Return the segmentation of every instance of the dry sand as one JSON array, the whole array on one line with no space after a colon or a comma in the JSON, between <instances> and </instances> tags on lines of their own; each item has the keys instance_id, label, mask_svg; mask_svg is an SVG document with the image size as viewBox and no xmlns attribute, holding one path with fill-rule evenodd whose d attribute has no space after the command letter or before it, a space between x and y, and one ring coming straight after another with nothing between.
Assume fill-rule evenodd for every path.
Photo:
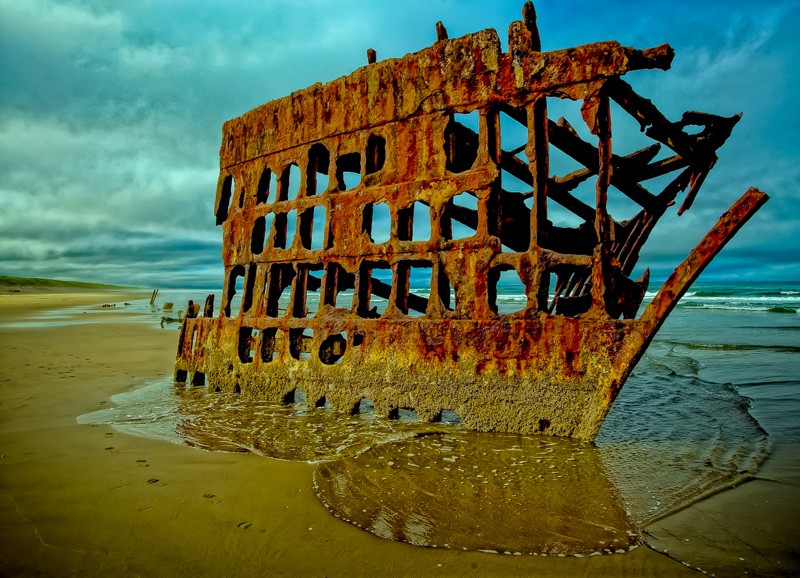
<instances>
[{"instance_id":1,"label":"dry sand","mask_svg":"<svg viewBox=\"0 0 800 578\"><path fill-rule=\"evenodd\" d=\"M111 405L110 396L142 387L149 381L171 374L178 332L135 320L135 314L100 309L98 304L147 297L141 294L74 293L0 294L0 575L237 575L348 576L352 575L467 576L557 575L561 576L644 575L676 576L695 572L668 557L643 546L626 554L580 558L520 557L422 548L383 540L332 517L317 500L312 489L312 465L273 460L249 454L214 453L119 433L110 427L79 425L75 417ZM8 326L9 321L25 321L46 308L85 305L75 315L82 323L50 326Z\"/></svg>"}]
</instances>

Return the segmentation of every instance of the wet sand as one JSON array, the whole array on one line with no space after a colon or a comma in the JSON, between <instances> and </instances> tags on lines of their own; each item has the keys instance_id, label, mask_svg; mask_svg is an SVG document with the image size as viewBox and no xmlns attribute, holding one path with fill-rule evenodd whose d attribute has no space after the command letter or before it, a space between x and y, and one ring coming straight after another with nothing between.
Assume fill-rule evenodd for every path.
<instances>
[{"instance_id":1,"label":"wet sand","mask_svg":"<svg viewBox=\"0 0 800 578\"><path fill-rule=\"evenodd\" d=\"M99 303L118 303L148 295L83 293L0 294L0 575L106 575L111 573L153 575L255 575L341 576L345 575L474 576L542 575L547 576L653 575L672 576L694 573L681 563L644 546L625 554L579 558L550 558L502 555L423 548L381 539L332 517L313 494L311 464L273 460L249 454L210 452L122 434L107 426L78 425L77 416L108 406L112 395L137 388L171 373L177 337L176 329L160 329L156 324L136 322L136 314L100 309ZM703 549L734 561L742 569L734 550L724 548L732 532L717 527L744 500L758 498L754 482L719 495L660 523L665 545L669 534L683 523L696 532L706 524L704 539L715 545ZM80 305L80 323L48 326L8 326L9 321L21 322L48 308ZM789 533L796 531L796 525L779 529L784 541L792 540ZM747 567L781 572L774 564ZM686 549L699 544L683 540Z\"/></svg>"}]
</instances>

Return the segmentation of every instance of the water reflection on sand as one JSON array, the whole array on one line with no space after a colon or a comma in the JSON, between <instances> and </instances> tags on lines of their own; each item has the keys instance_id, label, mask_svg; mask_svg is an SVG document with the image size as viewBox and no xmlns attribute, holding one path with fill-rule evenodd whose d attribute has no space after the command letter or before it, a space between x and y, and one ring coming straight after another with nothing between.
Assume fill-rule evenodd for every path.
<instances>
[{"instance_id":1,"label":"water reflection on sand","mask_svg":"<svg viewBox=\"0 0 800 578\"><path fill-rule=\"evenodd\" d=\"M503 434L486 434L459 431L418 437L378 447L356 456L321 464L313 474L317 495L333 514L381 537L426 546L501 552L510 554L585 555L627 550L639 542L638 531L606 473L596 448L590 444L550 438L540 438Z\"/></svg>"},{"instance_id":2,"label":"water reflection on sand","mask_svg":"<svg viewBox=\"0 0 800 578\"><path fill-rule=\"evenodd\" d=\"M368 412L350 417L325 408L307 409L305 403L279 404L243 398L234 394L207 393L205 388L176 388L166 381L113 398L118 406L80 417L82 423L109 423L122 430L209 450L251 452L271 458L316 462L314 482L319 499L333 514L380 537L424 546L543 555L590 555L626 551L642 542L639 528L714 491L730 486L754 471L768 452L767 436L747 412L747 400L730 387L701 381L691 371L675 372L686 359L648 358L643 375L631 379L614 407L596 443L577 442L569 439L469 432L454 424L381 419ZM669 393L662 386L668 377Z\"/></svg>"}]
</instances>

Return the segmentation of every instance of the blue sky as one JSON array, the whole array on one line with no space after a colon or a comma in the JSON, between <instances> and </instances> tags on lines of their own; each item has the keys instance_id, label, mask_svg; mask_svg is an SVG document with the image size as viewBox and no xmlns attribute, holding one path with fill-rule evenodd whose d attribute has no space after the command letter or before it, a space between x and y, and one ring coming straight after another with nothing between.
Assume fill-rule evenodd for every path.
<instances>
[{"instance_id":1,"label":"blue sky","mask_svg":"<svg viewBox=\"0 0 800 578\"><path fill-rule=\"evenodd\" d=\"M435 1L377 2L373 0L303 1L108 1L0 0L0 274L89 280L156 287L181 286L221 287L221 234L212 214L222 122L266 102L318 82L331 80L365 64L367 47L376 48L379 59L402 56L434 42L436 20L443 20L452 38L491 26L504 38L509 22L519 18L522 1ZM693 209L681 217L665 219L645 249L642 260L661 279L678 263L725 209L751 185L761 188L773 197L700 279L704 281L800 280L800 123L798 119L800 0L665 2L542 0L536 3L544 50L610 39L642 49L667 42L677 51L672 70L635 72L625 78L673 120L690 108L725 115L744 113ZM623 128L614 142L625 148Z\"/></svg>"}]
</instances>

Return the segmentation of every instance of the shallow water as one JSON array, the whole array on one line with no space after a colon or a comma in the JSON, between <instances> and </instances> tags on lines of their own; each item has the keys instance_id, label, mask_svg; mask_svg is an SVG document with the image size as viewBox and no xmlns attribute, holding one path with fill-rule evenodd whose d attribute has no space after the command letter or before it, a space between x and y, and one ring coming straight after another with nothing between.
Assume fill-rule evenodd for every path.
<instances>
[{"instance_id":1,"label":"shallow water","mask_svg":"<svg viewBox=\"0 0 800 578\"><path fill-rule=\"evenodd\" d=\"M743 396L731 385L706 381L696 376L702 367L695 359L670 352L664 356L646 355L627 383L611 410L595 442L612 481L619 487L634 518L643 526L723 488L731 486L756 472L759 465L768 456L771 446L768 435L749 412L751 400Z\"/></svg>"},{"instance_id":2,"label":"shallow water","mask_svg":"<svg viewBox=\"0 0 800 578\"><path fill-rule=\"evenodd\" d=\"M207 295L215 291L201 290L168 289L160 292L155 303L151 305L149 299L117 300L107 301L106 306L100 305L79 305L30 312L26 317L11 317L0 320L2 327L20 329L54 327L89 324L98 322L96 315L101 315L105 318L125 317L127 322L131 321L157 325L161 324L162 317L178 318L183 315L189 300L203 304ZM179 328L178 321L164 323L164 327ZM164 309L165 302L173 302L172 308ZM107 297L114 297L113 293L106 293Z\"/></svg>"},{"instance_id":3,"label":"shallow water","mask_svg":"<svg viewBox=\"0 0 800 578\"><path fill-rule=\"evenodd\" d=\"M380 537L425 546L522 554L555 555L587 555L626 551L640 544L639 532L606 474L601 455L591 444L561 439L459 431L418 437L376 447L356 456L320 464L314 474L315 489L322 503L335 515Z\"/></svg>"},{"instance_id":4,"label":"shallow water","mask_svg":"<svg viewBox=\"0 0 800 578\"><path fill-rule=\"evenodd\" d=\"M622 390L594 445L563 439L473 433L452 424L421 424L413 421L376 419L371 413L347 417L324 408L306 411L304 404L273 404L222 394L207 394L204 388L175 389L169 379L114 398L117 407L80 417L81 423L109 423L122 430L211 450L251 452L273 458L318 462L314 480L320 499L332 513L377 535L421 545L527 554L588 555L630 549L642 540L638 529L711 493L730 487L756 472L773 445L800 442L800 427L792 417L800 407L800 323L796 314L779 314L769 309L797 307L800 293L778 293L766 308L751 291L737 300L736 295L689 295L674 312Z\"/></svg>"},{"instance_id":5,"label":"shallow water","mask_svg":"<svg viewBox=\"0 0 800 578\"><path fill-rule=\"evenodd\" d=\"M729 386L709 383L695 377L697 367L690 358L672 355L659 358L647 356L641 376L635 373L624 389L594 445L566 439L473 433L453 424L433 424L377 418L371 413L349 416L323 408L307 411L304 403L280 404L248 399L232 394L207 393L205 388L174 388L170 379L112 398L117 406L79 417L79 423L108 423L122 430L208 450L250 452L272 458L321 462L315 477L319 497L332 513L380 536L431 546L544 554L587 555L627 549L639 543L638 528L707 494L729 486L754 472L769 450L768 437L747 412L748 401ZM664 379L669 379L671 393L664 395Z\"/></svg>"}]
</instances>

